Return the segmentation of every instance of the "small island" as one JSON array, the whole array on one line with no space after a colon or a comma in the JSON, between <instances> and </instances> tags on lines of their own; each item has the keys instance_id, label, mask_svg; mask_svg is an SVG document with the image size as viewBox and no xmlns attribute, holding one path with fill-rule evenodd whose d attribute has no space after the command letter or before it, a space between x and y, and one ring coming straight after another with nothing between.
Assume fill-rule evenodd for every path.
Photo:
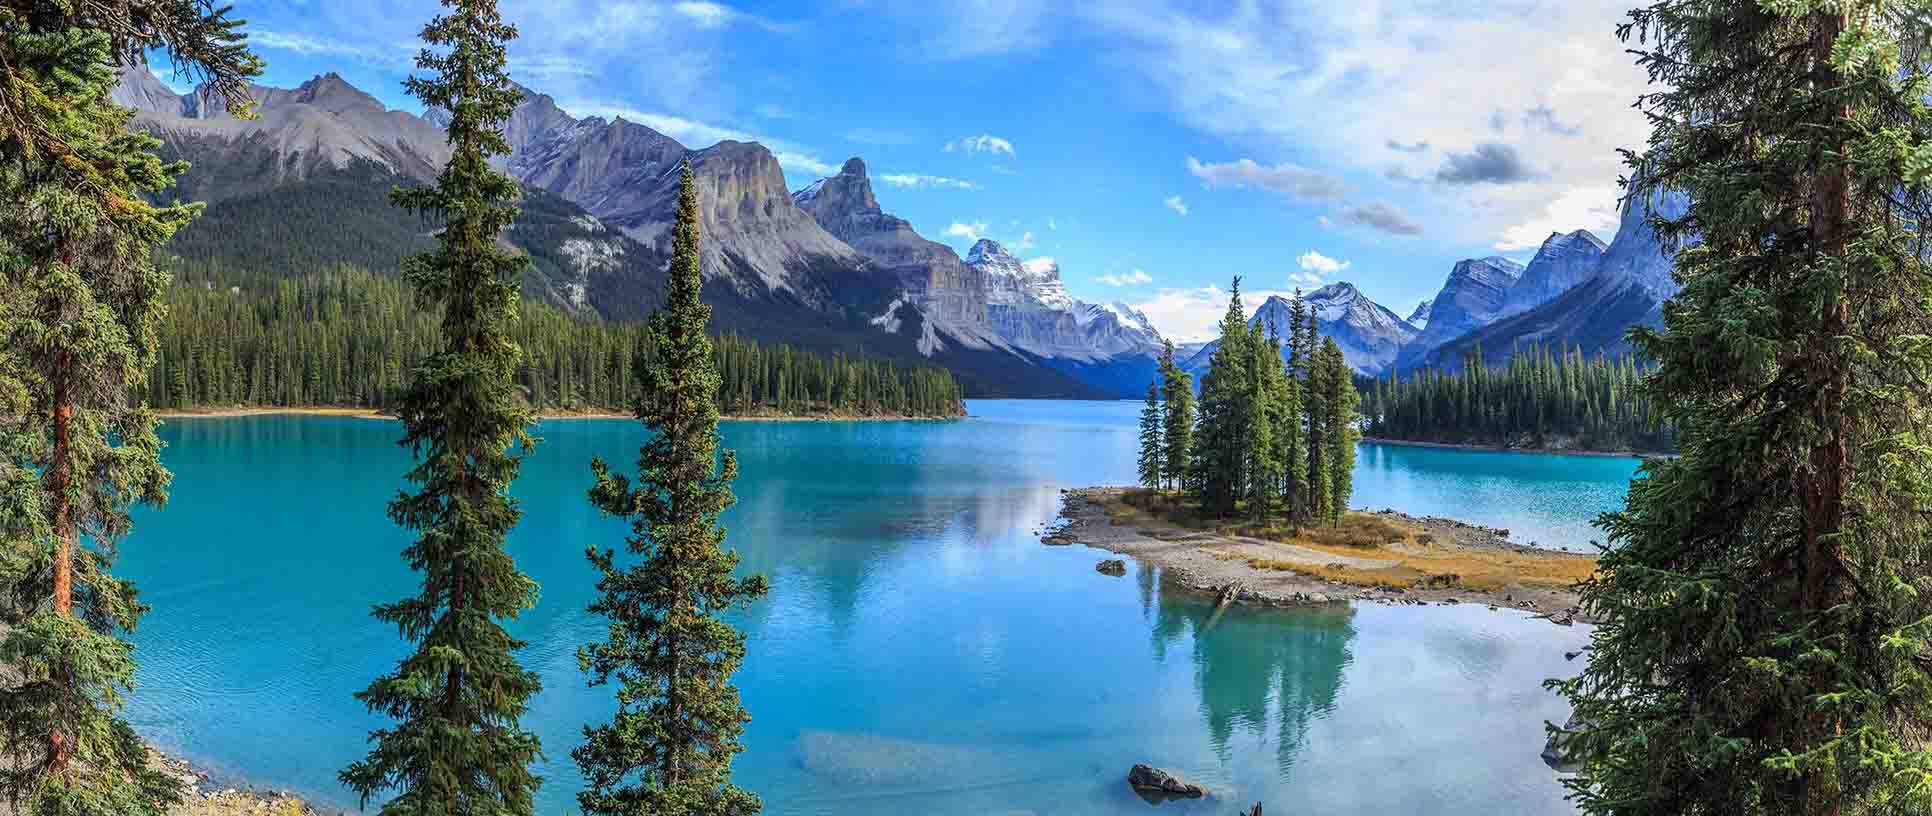
<instances>
[{"instance_id":1,"label":"small island","mask_svg":"<svg viewBox=\"0 0 1932 816\"><path fill-rule=\"evenodd\" d=\"M1348 512L1335 524L1255 526L1244 522L1204 519L1183 496L1136 488L1100 487L1069 490L1062 493L1064 525L1042 539L1049 545L1080 544L1133 557L1160 568L1183 587L1220 596L1223 603L1245 602L1282 606L1316 605L1361 600L1395 604L1476 603L1527 610L1561 624L1588 620L1578 608L1576 585L1595 573L1596 557L1511 543L1506 531L1446 519L1410 516L1396 511Z\"/></svg>"}]
</instances>

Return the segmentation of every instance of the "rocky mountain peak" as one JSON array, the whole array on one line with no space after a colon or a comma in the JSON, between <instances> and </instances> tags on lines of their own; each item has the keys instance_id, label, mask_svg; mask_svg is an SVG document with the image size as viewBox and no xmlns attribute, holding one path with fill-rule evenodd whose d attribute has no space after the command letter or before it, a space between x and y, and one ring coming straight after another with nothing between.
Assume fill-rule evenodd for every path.
<instances>
[{"instance_id":1,"label":"rocky mountain peak","mask_svg":"<svg viewBox=\"0 0 1932 816\"><path fill-rule=\"evenodd\" d=\"M989 272L1018 276L1025 274L1022 262L1002 245L993 239L981 238L970 248L965 261L970 265L984 268Z\"/></svg>"},{"instance_id":2,"label":"rocky mountain peak","mask_svg":"<svg viewBox=\"0 0 1932 816\"><path fill-rule=\"evenodd\" d=\"M1423 299L1407 318L1408 322L1419 329L1426 327L1430 312L1433 306L1433 299Z\"/></svg>"},{"instance_id":3,"label":"rocky mountain peak","mask_svg":"<svg viewBox=\"0 0 1932 816\"><path fill-rule=\"evenodd\" d=\"M331 71L306 81L291 92L291 101L312 106L331 113L340 113L352 110L374 111L379 112L386 110L385 106L373 96L357 88L337 73Z\"/></svg>"},{"instance_id":4,"label":"rocky mountain peak","mask_svg":"<svg viewBox=\"0 0 1932 816\"><path fill-rule=\"evenodd\" d=\"M846 220L856 218L877 218L882 212L873 190L864 161L858 157L853 157L846 162L837 175L821 179L791 195L794 202L812 212L823 225L829 220ZM844 238L840 230L828 225L828 229Z\"/></svg>"}]
</instances>

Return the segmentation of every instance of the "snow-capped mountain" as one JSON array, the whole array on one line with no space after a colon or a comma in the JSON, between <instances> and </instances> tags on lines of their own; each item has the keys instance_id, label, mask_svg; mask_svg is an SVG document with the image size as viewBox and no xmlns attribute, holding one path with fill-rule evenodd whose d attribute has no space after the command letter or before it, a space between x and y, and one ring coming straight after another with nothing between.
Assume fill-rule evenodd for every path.
<instances>
[{"instance_id":1,"label":"snow-capped mountain","mask_svg":"<svg viewBox=\"0 0 1932 816\"><path fill-rule=\"evenodd\" d=\"M1577 230L1568 234L1552 233L1541 246L1514 286L1507 291L1501 315L1506 316L1522 313L1552 300L1595 274L1605 249L1603 242L1587 230Z\"/></svg>"},{"instance_id":2,"label":"snow-capped mountain","mask_svg":"<svg viewBox=\"0 0 1932 816\"><path fill-rule=\"evenodd\" d=\"M1334 339L1341 348L1348 365L1358 373L1372 376L1381 374L1394 362L1399 351L1418 334L1418 329L1389 310L1365 296L1352 283L1340 282L1317 289L1304 297L1304 304L1316 321L1317 331L1321 337ZM1271 296L1256 311L1249 321L1250 326L1266 328L1272 325L1274 331L1285 338L1291 329L1292 303L1286 298ZM1203 347L1186 360L1183 367L1197 374L1206 371L1219 344L1218 340Z\"/></svg>"},{"instance_id":3,"label":"snow-capped mountain","mask_svg":"<svg viewBox=\"0 0 1932 816\"><path fill-rule=\"evenodd\" d=\"M1581 348L1586 355L1627 353L1630 349L1625 335L1632 325L1662 326L1661 304L1678 290L1671 273L1673 262L1646 221L1652 210L1667 218L1681 217L1688 208L1688 200L1679 193L1659 193L1646 202L1626 202L1618 231L1587 279L1542 305L1487 325L1445 343L1417 360L1417 367L1458 368L1466 354L1479 346L1488 365L1504 365L1514 349L1542 346L1553 348Z\"/></svg>"},{"instance_id":4,"label":"snow-capped mountain","mask_svg":"<svg viewBox=\"0 0 1932 816\"><path fill-rule=\"evenodd\" d=\"M1444 286L1432 301L1428 320L1414 340L1401 350L1396 365L1405 370L1414 367L1414 363L1442 344L1490 323L1501 315L1509 291L1522 276L1525 267L1507 258L1493 257L1464 260L1455 265Z\"/></svg>"}]
</instances>

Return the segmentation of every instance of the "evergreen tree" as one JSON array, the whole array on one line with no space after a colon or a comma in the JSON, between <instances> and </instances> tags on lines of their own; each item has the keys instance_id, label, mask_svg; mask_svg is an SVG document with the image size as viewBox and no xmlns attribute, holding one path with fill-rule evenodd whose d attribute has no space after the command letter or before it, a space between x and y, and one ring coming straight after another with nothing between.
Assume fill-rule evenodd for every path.
<instances>
[{"instance_id":1,"label":"evergreen tree","mask_svg":"<svg viewBox=\"0 0 1932 816\"><path fill-rule=\"evenodd\" d=\"M180 783L148 765L146 747L119 714L135 672L131 646L122 638L146 611L132 585L109 572L131 527L132 506L163 504L170 476L160 463L156 421L136 390L152 361L167 276L150 263L151 252L199 212L198 206L152 204L186 168L157 159L158 140L128 128L132 113L111 101L117 68L149 47L163 49L183 67L209 80L217 98L260 71L227 13L190 0L79 4L0 0L0 633L0 663L16 675L0 688L0 789L14 812L39 816L145 816L163 813L182 796Z\"/></svg>"},{"instance_id":2,"label":"evergreen tree","mask_svg":"<svg viewBox=\"0 0 1932 816\"><path fill-rule=\"evenodd\" d=\"M581 648L578 660L596 686L618 679L618 711L609 723L586 728L586 743L573 753L589 784L577 797L584 812L601 816L729 816L758 812L759 798L731 783L730 768L748 717L730 680L745 653L745 637L717 616L768 591L764 577L733 578L737 555L724 549L719 516L734 500L729 486L738 469L732 452L719 453L717 392L719 377L705 330L711 309L700 301L699 204L692 168L683 167L668 301L649 325L660 359L648 372L635 414L652 433L639 452L637 485L596 460L591 500L601 511L633 520L625 550L639 560L619 565L614 551L589 547L588 556L601 575L591 611L610 619L608 640Z\"/></svg>"},{"instance_id":3,"label":"evergreen tree","mask_svg":"<svg viewBox=\"0 0 1932 816\"><path fill-rule=\"evenodd\" d=\"M1160 365L1164 411L1163 441L1165 448L1162 465L1164 479L1169 487L1184 489L1192 457L1193 437L1195 423L1194 394L1191 378L1175 361L1173 344L1169 341L1164 344Z\"/></svg>"},{"instance_id":4,"label":"evergreen tree","mask_svg":"<svg viewBox=\"0 0 1932 816\"><path fill-rule=\"evenodd\" d=\"M1297 504L1305 490L1305 434L1302 428L1302 396L1301 385L1288 363L1280 358L1281 345L1275 333L1276 327L1271 324L1269 344L1274 350L1275 359L1271 366L1274 413L1273 424L1276 449L1275 460L1280 469L1278 476L1282 507L1292 522L1297 516Z\"/></svg>"},{"instance_id":5,"label":"evergreen tree","mask_svg":"<svg viewBox=\"0 0 1932 816\"><path fill-rule=\"evenodd\" d=\"M1292 367L1301 379L1303 400L1301 422L1306 434L1304 467L1306 476L1302 483L1302 502L1295 517L1314 523L1327 517L1330 469L1327 463L1330 446L1327 440L1327 410L1323 402L1330 391L1325 381L1327 372L1318 364L1316 357L1318 329L1315 317L1309 313L1298 288L1294 294L1291 306L1292 340Z\"/></svg>"},{"instance_id":6,"label":"evergreen tree","mask_svg":"<svg viewBox=\"0 0 1932 816\"><path fill-rule=\"evenodd\" d=\"M1159 489L1163 473L1164 455L1163 424L1164 420L1158 381L1152 381L1149 385L1142 412L1140 416L1138 472L1141 485L1149 489Z\"/></svg>"},{"instance_id":7,"label":"evergreen tree","mask_svg":"<svg viewBox=\"0 0 1932 816\"><path fill-rule=\"evenodd\" d=\"M1664 309L1664 331L1637 330L1636 345L1657 364L1646 390L1681 433L1682 457L1647 461L1622 511L1603 518L1609 537L1597 578L1583 588L1584 607L1600 619L1582 676L1552 684L1571 699L1581 728L1568 744L1581 769L1569 785L1588 814L1896 814L1932 812L1932 563L1932 449L1925 444L1927 376L1932 374L1932 288L1923 237L1932 197L1926 3L1877 0L1728 0L1721 2L1662 2L1637 10L1619 34L1636 38L1656 90L1641 99L1655 129L1647 153L1632 158L1631 207L1676 190L1690 199L1682 218L1654 210L1650 222L1676 254L1680 292Z\"/></svg>"},{"instance_id":8,"label":"evergreen tree","mask_svg":"<svg viewBox=\"0 0 1932 816\"><path fill-rule=\"evenodd\" d=\"M1248 392L1244 401L1250 416L1250 433L1246 442L1249 516L1255 523L1265 525L1271 518L1275 498L1280 491L1278 475L1282 469L1277 460L1279 452L1275 439L1276 431L1277 390L1274 385L1275 375L1282 368L1277 349L1271 338L1263 336L1259 326L1245 327L1250 355L1247 386Z\"/></svg>"},{"instance_id":9,"label":"evergreen tree","mask_svg":"<svg viewBox=\"0 0 1932 816\"><path fill-rule=\"evenodd\" d=\"M1192 466L1194 484L1191 489L1206 516L1220 518L1232 516L1245 488L1244 477L1248 454L1247 440L1252 430L1252 413L1248 398L1253 383L1249 375L1252 361L1250 338L1240 294L1240 280L1237 276L1232 283L1228 308L1221 323L1219 344L1210 359L1210 368L1203 376Z\"/></svg>"},{"instance_id":10,"label":"evergreen tree","mask_svg":"<svg viewBox=\"0 0 1932 816\"><path fill-rule=\"evenodd\" d=\"M1322 404L1324 408L1322 437L1327 441L1328 449L1322 458L1326 464L1326 482L1328 494L1325 506L1330 525L1338 523L1347 510L1352 493L1352 473L1356 457L1356 444L1360 437L1358 407L1359 395L1342 351L1332 337L1324 339L1315 363L1323 369L1321 383L1325 390Z\"/></svg>"},{"instance_id":11,"label":"evergreen tree","mask_svg":"<svg viewBox=\"0 0 1932 816\"><path fill-rule=\"evenodd\" d=\"M432 75L408 79L408 90L426 105L451 112L447 130L453 154L434 185L395 190L395 203L420 214L447 218L434 251L409 258L405 270L423 305L442 310L442 347L417 366L395 409L419 464L407 475L420 489L399 495L388 508L392 520L419 535L403 556L423 576L418 594L374 609L376 618L392 624L416 650L357 696L369 709L396 721L370 735L371 753L339 774L367 802L382 792L396 791L381 809L386 816L516 816L530 813L539 779L528 768L541 754L538 739L518 723L541 682L513 656L523 645L502 624L536 603L537 584L517 569L503 542L522 513L507 492L530 446L530 412L520 404L513 377L523 358L509 331L516 319L517 279L527 260L497 244L501 231L516 216L517 182L490 167L490 159L510 152L502 130L520 95L504 74L505 43L517 34L498 14L494 0L443 0L450 11L426 25L417 66ZM313 370L316 390L334 386Z\"/></svg>"}]
</instances>

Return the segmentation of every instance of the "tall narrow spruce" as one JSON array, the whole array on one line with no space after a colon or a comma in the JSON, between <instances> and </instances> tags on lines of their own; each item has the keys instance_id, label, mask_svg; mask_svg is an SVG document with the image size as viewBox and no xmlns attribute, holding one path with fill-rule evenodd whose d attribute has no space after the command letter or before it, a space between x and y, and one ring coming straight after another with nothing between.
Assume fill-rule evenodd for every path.
<instances>
[{"instance_id":1,"label":"tall narrow spruce","mask_svg":"<svg viewBox=\"0 0 1932 816\"><path fill-rule=\"evenodd\" d=\"M1585 814L1871 815L1932 813L1932 444L1928 383L1932 375L1932 278L1925 238L1932 207L1932 107L1928 4L1906 0L1715 0L1647 3L1622 29L1655 84L1639 103L1655 127L1646 153L1632 156L1630 206L1644 207L1675 191L1688 197L1688 208L1652 207L1649 222L1676 255L1680 291L1664 308L1664 331L1636 329L1636 346L1657 364L1644 387L1681 434L1681 457L1646 461L1624 509L1602 520L1609 534L1598 577L1582 589L1584 608L1600 617L1582 675L1553 685L1573 702L1578 732L1566 740L1580 771L1568 784ZM1592 401L1586 412L1592 426L1604 421Z\"/></svg>"},{"instance_id":2,"label":"tall narrow spruce","mask_svg":"<svg viewBox=\"0 0 1932 816\"><path fill-rule=\"evenodd\" d=\"M407 259L404 269L424 308L442 310L443 346L418 364L395 409L419 464L407 474L418 489L400 494L388 507L393 521L418 535L403 555L422 576L419 593L373 610L415 648L397 667L356 695L371 710L396 722L371 734L372 751L339 775L363 802L394 790L381 812L398 816L518 816L529 813L539 780L528 766L541 755L538 739L518 723L540 681L513 656L522 645L502 625L536 603L537 584L517 569L503 542L522 513L507 491L534 440L513 377L522 356L510 333L517 314L517 278L527 259L498 247L497 236L514 217L519 190L514 180L488 166L490 157L510 152L501 130L520 96L504 75L505 43L517 33L500 19L493 0L443 0L450 11L430 22L421 35L428 45L416 62L429 76L410 78L407 89L425 104L448 111L452 157L433 186L398 189L390 197L401 207L446 221L435 250Z\"/></svg>"},{"instance_id":3,"label":"tall narrow spruce","mask_svg":"<svg viewBox=\"0 0 1932 816\"><path fill-rule=\"evenodd\" d=\"M159 140L128 129L132 113L111 101L117 68L149 49L160 49L200 79L238 116L251 115L242 87L261 67L226 11L184 0L129 4L53 4L0 0L0 294L0 663L13 675L0 690L0 794L15 813L43 816L158 816L181 798L181 783L148 766L146 746L119 715L134 674L133 648L124 638L146 610L131 584L110 573L136 504L162 505L171 477L160 462L156 417L136 395L152 361L168 277L151 263L151 254L200 211L196 205L153 204L187 167L156 157Z\"/></svg>"},{"instance_id":4,"label":"tall narrow spruce","mask_svg":"<svg viewBox=\"0 0 1932 816\"><path fill-rule=\"evenodd\" d=\"M596 481L589 498L601 511L632 520L623 563L614 551L591 546L586 554L600 574L599 597L589 609L609 619L608 639L579 649L579 662L593 685L618 682L618 710L610 722L585 728L586 741L573 755L588 784L577 797L584 812L599 816L732 816L760 811L760 799L731 782L730 769L748 716L730 679L745 655L745 636L718 617L726 610L766 594L764 576L733 577L737 554L724 549L719 516L734 500L729 486L738 471L732 451L719 451L717 393L720 381L706 329L711 309L700 301L699 204L693 173L687 162L682 171L667 303L648 322L654 351L634 413L652 434L639 451L637 483L593 459Z\"/></svg>"}]
</instances>

